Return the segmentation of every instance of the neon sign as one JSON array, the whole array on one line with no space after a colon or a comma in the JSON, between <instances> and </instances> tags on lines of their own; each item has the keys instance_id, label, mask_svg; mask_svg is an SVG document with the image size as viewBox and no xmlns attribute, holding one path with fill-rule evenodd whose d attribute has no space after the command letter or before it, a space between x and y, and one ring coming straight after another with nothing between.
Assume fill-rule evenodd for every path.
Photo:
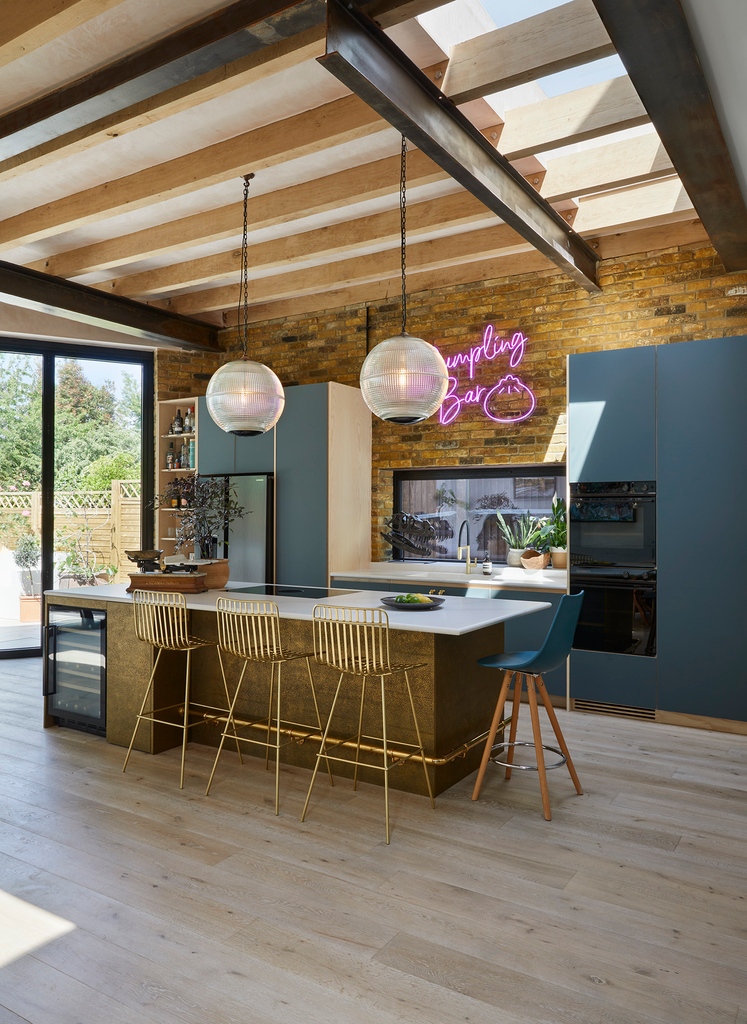
<instances>
[{"instance_id":1,"label":"neon sign","mask_svg":"<svg viewBox=\"0 0 747 1024\"><path fill-rule=\"evenodd\" d=\"M466 406L480 406L485 416L497 423L517 423L530 417L536 408L536 398L532 390L516 374L508 373L491 386L476 385L459 394L459 377L449 375L449 388L439 411L439 422L446 425L454 422ZM519 330L509 338L499 338L495 335L493 326L489 324L485 328L481 343L464 352L445 357L447 368L451 371L464 366L468 368L469 381L474 380L476 367L482 362L492 362L499 357L508 355L508 365L512 370L519 366L525 355L528 338Z\"/></svg>"}]
</instances>

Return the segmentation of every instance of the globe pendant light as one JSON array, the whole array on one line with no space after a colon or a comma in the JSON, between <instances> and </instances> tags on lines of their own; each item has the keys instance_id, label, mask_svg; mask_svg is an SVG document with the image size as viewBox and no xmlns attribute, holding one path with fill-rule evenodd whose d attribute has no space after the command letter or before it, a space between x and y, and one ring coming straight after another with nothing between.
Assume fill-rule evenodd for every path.
<instances>
[{"instance_id":1,"label":"globe pendant light","mask_svg":"<svg viewBox=\"0 0 747 1024\"><path fill-rule=\"evenodd\" d=\"M211 417L222 430L240 436L254 436L264 433L275 425L282 414L285 402L284 390L278 377L268 366L247 359L248 317L248 274L247 213L249 182L255 175L251 173L244 177L242 259L238 315L243 354L241 359L228 362L218 369L210 379L206 392L206 405Z\"/></svg>"},{"instance_id":2,"label":"globe pendant light","mask_svg":"<svg viewBox=\"0 0 747 1024\"><path fill-rule=\"evenodd\" d=\"M442 355L435 347L422 339L410 336L406 329L406 140L403 134L401 149L400 202L402 307L402 333L377 344L365 358L360 375L360 387L366 405L380 419L394 423L409 424L425 420L438 410L444 400L448 387L448 371Z\"/></svg>"}]
</instances>

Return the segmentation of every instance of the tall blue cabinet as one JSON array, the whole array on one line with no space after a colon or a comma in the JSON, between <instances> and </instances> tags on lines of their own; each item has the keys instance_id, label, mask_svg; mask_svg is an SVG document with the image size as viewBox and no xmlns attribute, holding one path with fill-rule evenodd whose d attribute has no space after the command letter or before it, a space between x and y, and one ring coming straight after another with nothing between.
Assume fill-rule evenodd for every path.
<instances>
[{"instance_id":1,"label":"tall blue cabinet","mask_svg":"<svg viewBox=\"0 0 747 1024\"><path fill-rule=\"evenodd\" d=\"M274 557L276 583L327 587L331 569L357 569L369 565L371 546L371 445L372 417L358 389L333 382L287 387L284 411L274 430L255 437L235 437L220 430L210 417L203 398L198 400L197 435L198 473L216 474L274 472L275 478L276 512Z\"/></svg>"},{"instance_id":2,"label":"tall blue cabinet","mask_svg":"<svg viewBox=\"0 0 747 1024\"><path fill-rule=\"evenodd\" d=\"M747 402L743 396L747 374L747 336L576 355L569 357L569 480L574 481L657 480L657 654L656 659L582 651L571 653L571 698L651 708L675 721L678 714L747 722L747 687L744 683L742 637L747 609L747 575L736 552L747 505L747 476L744 449L747 438Z\"/></svg>"}]
</instances>

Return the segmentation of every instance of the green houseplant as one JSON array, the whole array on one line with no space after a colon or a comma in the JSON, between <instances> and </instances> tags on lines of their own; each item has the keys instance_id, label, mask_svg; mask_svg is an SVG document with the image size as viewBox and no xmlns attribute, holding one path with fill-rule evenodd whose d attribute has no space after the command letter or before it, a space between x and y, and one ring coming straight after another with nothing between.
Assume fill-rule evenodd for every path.
<instances>
[{"instance_id":1,"label":"green houseplant","mask_svg":"<svg viewBox=\"0 0 747 1024\"><path fill-rule=\"evenodd\" d=\"M533 547L538 542L545 520L539 519L528 512L518 515L510 515L506 519L501 512L496 512L499 531L507 546L507 565L514 567L521 567L520 557L522 552Z\"/></svg>"},{"instance_id":2,"label":"green houseplant","mask_svg":"<svg viewBox=\"0 0 747 1024\"><path fill-rule=\"evenodd\" d=\"M549 546L553 568L567 568L567 508L565 499L556 495L553 500L550 516L542 527L540 533L540 540Z\"/></svg>"},{"instance_id":3,"label":"green houseplant","mask_svg":"<svg viewBox=\"0 0 747 1024\"><path fill-rule=\"evenodd\" d=\"M173 508L177 514L175 554L184 553L186 548L192 547L197 558L214 558L215 540L230 523L245 516L248 511L239 503L235 489L227 485L224 477L210 477L195 475L171 483L154 501L154 508Z\"/></svg>"}]
</instances>

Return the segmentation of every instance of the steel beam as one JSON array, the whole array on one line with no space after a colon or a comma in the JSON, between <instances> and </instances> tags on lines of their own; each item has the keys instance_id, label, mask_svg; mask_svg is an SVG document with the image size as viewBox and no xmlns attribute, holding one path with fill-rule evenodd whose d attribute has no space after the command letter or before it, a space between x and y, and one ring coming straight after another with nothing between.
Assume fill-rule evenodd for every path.
<instances>
[{"instance_id":1,"label":"steel beam","mask_svg":"<svg viewBox=\"0 0 747 1024\"><path fill-rule=\"evenodd\" d=\"M378 26L348 0L327 0L327 53L318 61L421 150L580 286L591 292L598 292L597 272L598 256L536 192L500 153L496 152L462 113L385 34Z\"/></svg>"},{"instance_id":2,"label":"steel beam","mask_svg":"<svg viewBox=\"0 0 747 1024\"><path fill-rule=\"evenodd\" d=\"M718 116L680 0L593 0L598 13L640 97L714 247L728 272L747 270L747 208Z\"/></svg>"},{"instance_id":3,"label":"steel beam","mask_svg":"<svg viewBox=\"0 0 747 1024\"><path fill-rule=\"evenodd\" d=\"M0 261L0 301L8 304L34 310L155 342L158 346L191 350L218 352L217 328L202 321L167 312L161 309L121 297L107 295L98 290L5 262Z\"/></svg>"}]
</instances>

